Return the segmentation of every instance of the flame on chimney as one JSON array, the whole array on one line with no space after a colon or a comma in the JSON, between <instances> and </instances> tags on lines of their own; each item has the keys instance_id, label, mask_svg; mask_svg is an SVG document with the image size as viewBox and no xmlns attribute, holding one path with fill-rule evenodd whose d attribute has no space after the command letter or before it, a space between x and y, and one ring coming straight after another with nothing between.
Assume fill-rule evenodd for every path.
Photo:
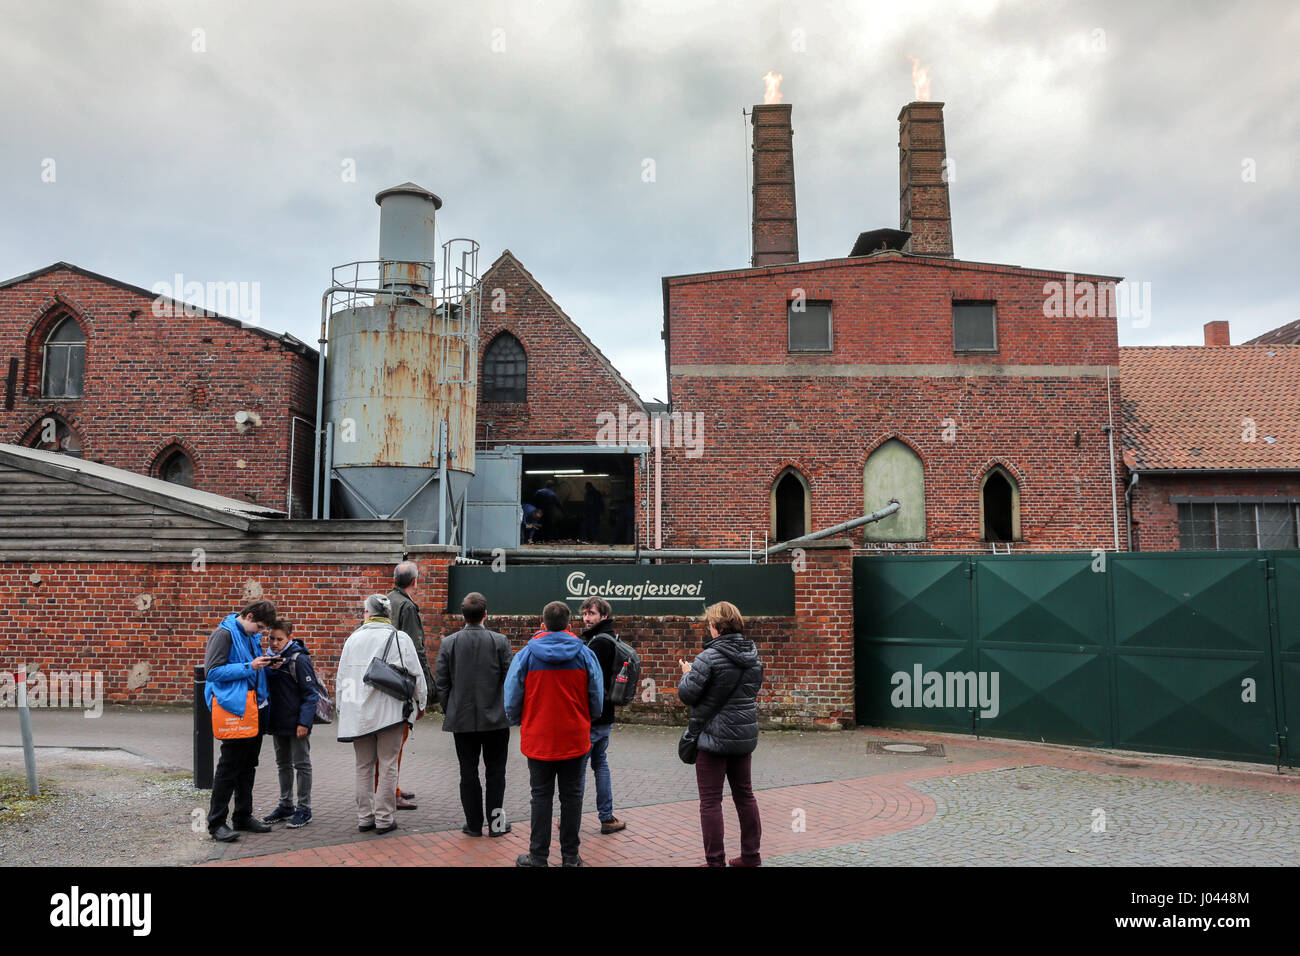
<instances>
[{"instance_id":1,"label":"flame on chimney","mask_svg":"<svg viewBox=\"0 0 1300 956\"><path fill-rule=\"evenodd\" d=\"M914 87L914 101L927 101L931 99L930 86L930 80L928 74L928 68L921 65L920 61L916 57L908 56L912 63L912 80Z\"/></svg>"},{"instance_id":2,"label":"flame on chimney","mask_svg":"<svg viewBox=\"0 0 1300 956\"><path fill-rule=\"evenodd\" d=\"M784 75L770 71L762 77L765 85L764 105L782 103L782 95L780 91L780 85Z\"/></svg>"}]
</instances>

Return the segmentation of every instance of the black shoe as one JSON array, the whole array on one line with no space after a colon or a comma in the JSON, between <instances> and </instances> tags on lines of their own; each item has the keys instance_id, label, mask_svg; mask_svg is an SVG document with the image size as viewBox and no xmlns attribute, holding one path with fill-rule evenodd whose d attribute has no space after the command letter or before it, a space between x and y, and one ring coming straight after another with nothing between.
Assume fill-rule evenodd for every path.
<instances>
[{"instance_id":1,"label":"black shoe","mask_svg":"<svg viewBox=\"0 0 1300 956\"><path fill-rule=\"evenodd\" d=\"M482 837L482 828L475 829L467 824L462 826L461 832L472 837Z\"/></svg>"},{"instance_id":2,"label":"black shoe","mask_svg":"<svg viewBox=\"0 0 1300 956\"><path fill-rule=\"evenodd\" d=\"M489 826L488 831L488 836L494 838L503 836L512 831L512 826L508 821L502 830L498 831Z\"/></svg>"},{"instance_id":3,"label":"black shoe","mask_svg":"<svg viewBox=\"0 0 1300 956\"><path fill-rule=\"evenodd\" d=\"M291 806L290 807L278 806L272 813L262 818L262 822L268 825L291 819L295 812L295 808Z\"/></svg>"},{"instance_id":4,"label":"black shoe","mask_svg":"<svg viewBox=\"0 0 1300 956\"><path fill-rule=\"evenodd\" d=\"M220 842L234 842L238 840L238 834L225 824L221 824L215 830L211 831L212 840Z\"/></svg>"},{"instance_id":5,"label":"black shoe","mask_svg":"<svg viewBox=\"0 0 1300 956\"><path fill-rule=\"evenodd\" d=\"M386 827L376 827L375 832L378 835L383 835L395 831L398 827L397 823L395 822Z\"/></svg>"},{"instance_id":6,"label":"black shoe","mask_svg":"<svg viewBox=\"0 0 1300 956\"><path fill-rule=\"evenodd\" d=\"M533 856L530 852L517 856L516 863L516 867L546 867L549 865L546 859Z\"/></svg>"},{"instance_id":7,"label":"black shoe","mask_svg":"<svg viewBox=\"0 0 1300 956\"><path fill-rule=\"evenodd\" d=\"M575 855L570 857L567 856L563 858L562 867L581 867L585 866L585 863L580 856Z\"/></svg>"},{"instance_id":8,"label":"black shoe","mask_svg":"<svg viewBox=\"0 0 1300 956\"><path fill-rule=\"evenodd\" d=\"M237 831L242 831L256 833L266 833L272 831L272 827L254 818L249 818L248 820L239 822L233 824L232 828Z\"/></svg>"},{"instance_id":9,"label":"black shoe","mask_svg":"<svg viewBox=\"0 0 1300 956\"><path fill-rule=\"evenodd\" d=\"M376 824L372 821L365 824L358 824L358 832L365 832L374 831L376 828Z\"/></svg>"}]
</instances>

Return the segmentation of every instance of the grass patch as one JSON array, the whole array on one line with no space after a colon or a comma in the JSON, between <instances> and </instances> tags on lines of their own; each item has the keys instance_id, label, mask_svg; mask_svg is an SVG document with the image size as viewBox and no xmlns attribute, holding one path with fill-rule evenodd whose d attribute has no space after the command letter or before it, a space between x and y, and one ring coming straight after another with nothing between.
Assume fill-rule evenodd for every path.
<instances>
[{"instance_id":1,"label":"grass patch","mask_svg":"<svg viewBox=\"0 0 1300 956\"><path fill-rule=\"evenodd\" d=\"M38 777L38 787L41 791L35 798L28 795L25 773L0 772L0 827L27 818L32 814L44 808L52 802L57 794L43 787Z\"/></svg>"}]
</instances>

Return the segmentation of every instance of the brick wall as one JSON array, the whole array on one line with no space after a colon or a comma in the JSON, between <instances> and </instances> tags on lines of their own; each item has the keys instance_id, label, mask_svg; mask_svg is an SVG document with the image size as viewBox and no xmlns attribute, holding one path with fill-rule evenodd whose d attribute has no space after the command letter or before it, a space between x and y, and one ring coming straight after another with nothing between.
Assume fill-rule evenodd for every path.
<instances>
[{"instance_id":1,"label":"brick wall","mask_svg":"<svg viewBox=\"0 0 1300 956\"><path fill-rule=\"evenodd\" d=\"M1136 539L1135 548L1142 551L1180 551L1177 505L1169 500L1174 496L1208 497L1213 496L1252 497L1300 497L1300 475L1278 473L1273 474L1215 475L1199 476L1192 474L1171 476L1161 475L1143 475L1131 495L1132 515Z\"/></svg>"},{"instance_id":2,"label":"brick wall","mask_svg":"<svg viewBox=\"0 0 1300 956\"><path fill-rule=\"evenodd\" d=\"M154 297L66 269L58 269L0 290L0 374L6 373L10 356L19 358L19 382L12 411L0 408L0 441L28 445L47 415L65 420L80 437L85 458L138 473L154 475L164 448L179 443L194 461L196 488L284 510L288 483L291 414L315 421L315 352L304 355L273 337L205 316L154 316ZM76 399L41 398L42 343L57 315L71 313L81 325L87 340L84 396ZM305 516L311 493L311 426L297 423L294 476L295 516ZM262 425L238 433L233 415L240 410L257 411Z\"/></svg>"},{"instance_id":3,"label":"brick wall","mask_svg":"<svg viewBox=\"0 0 1300 956\"><path fill-rule=\"evenodd\" d=\"M391 566L210 565L201 573L187 565L105 562L55 565L0 563L0 671L13 672L25 662L49 671L103 671L106 700L147 704L184 703L191 699L193 666L201 664L208 636L224 616L244 604L254 583L296 627L323 678L332 684L342 643L362 619L361 604L367 594L391 590ZM754 640L767 669L759 709L766 723L831 727L851 722L853 711L853 658L851 560L846 541L807 551L807 567L796 575L796 617L751 619L746 634ZM635 644L643 660L643 676L654 680L658 693L653 701L638 701L620 710L620 718L637 722L676 722L684 713L675 696L681 657L690 660L701 650L708 631L696 618L630 617L616 621L620 632ZM422 608L431 666L435 660L442 636L464 625L459 615L445 615L448 556L420 556L421 582L414 596ZM490 616L489 626L508 635L517 651L540 627L539 618Z\"/></svg>"},{"instance_id":4,"label":"brick wall","mask_svg":"<svg viewBox=\"0 0 1300 956\"><path fill-rule=\"evenodd\" d=\"M785 466L798 467L810 485L812 529L825 528L887 503L864 502L863 471L871 451L896 436L912 447L925 467L927 540L898 546L899 550L987 550L979 531L980 479L998 463L1020 483L1022 539L1014 550L1110 548L1114 545L1106 373L1052 375L1054 366L1118 366L1115 319L1044 316L1044 285L1063 275L968 263L883 257L681 278L670 282L670 395L674 412L703 413L704 454L690 459L682 448L667 448L664 475L665 544L669 546L746 547L751 531L759 541L770 526L769 489ZM834 332L832 353L787 353L787 303L797 288L810 300L832 300ZM955 298L996 302L998 352L975 354L953 352L952 303ZM1115 424L1116 490L1122 507L1119 380L1110 382ZM844 365L914 366L897 374L842 374ZM792 362L811 369L804 375L783 374ZM745 366L770 366L745 375Z\"/></svg>"}]
</instances>

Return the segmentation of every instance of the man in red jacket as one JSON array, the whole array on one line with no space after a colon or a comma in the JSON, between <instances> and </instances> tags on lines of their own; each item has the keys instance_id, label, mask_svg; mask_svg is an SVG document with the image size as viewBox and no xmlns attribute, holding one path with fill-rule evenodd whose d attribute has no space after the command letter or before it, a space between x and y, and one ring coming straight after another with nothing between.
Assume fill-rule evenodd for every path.
<instances>
[{"instance_id":1,"label":"man in red jacket","mask_svg":"<svg viewBox=\"0 0 1300 956\"><path fill-rule=\"evenodd\" d=\"M529 761L531 796L531 825L530 852L517 857L517 866L547 866L551 839L553 803L557 780L561 804L560 839L563 866L583 866L579 853L579 830L583 798L584 758L589 751L591 720L603 711L603 673L593 653L568 628L570 612L566 604L556 601L545 606L542 616L544 627L513 658L505 683L505 708L510 724L521 726L521 751Z\"/></svg>"}]
</instances>

